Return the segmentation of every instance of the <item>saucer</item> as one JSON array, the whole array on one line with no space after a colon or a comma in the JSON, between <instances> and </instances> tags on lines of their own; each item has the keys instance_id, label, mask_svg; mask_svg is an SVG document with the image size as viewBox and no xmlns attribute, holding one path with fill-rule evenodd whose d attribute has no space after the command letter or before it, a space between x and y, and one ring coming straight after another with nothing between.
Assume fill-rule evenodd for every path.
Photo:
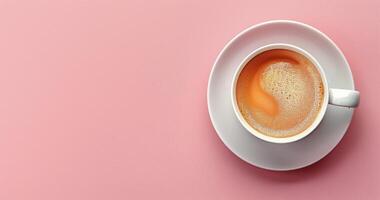
<instances>
[{"instance_id":1,"label":"saucer","mask_svg":"<svg viewBox=\"0 0 380 200\"><path fill-rule=\"evenodd\" d=\"M269 170L282 171L298 169L312 164L318 161L328 154L340 141L344 135L351 121L354 109L329 105L322 121L316 130L301 140L292 143L282 144L277 144L266 142L256 137L247 131L239 122L233 111L230 94L233 75L240 62L253 51L262 46L274 43L285 43L297 46L305 50L314 56L318 60L326 74L327 81L330 88L337 88L354 90L354 83L350 67L342 52L331 39L315 28L299 22L286 20L276 20L258 24L243 31L233 38L223 49L219 54L214 64L209 78L207 98L209 114L213 125L218 135L225 145L237 156L243 160L255 166Z\"/></svg>"}]
</instances>

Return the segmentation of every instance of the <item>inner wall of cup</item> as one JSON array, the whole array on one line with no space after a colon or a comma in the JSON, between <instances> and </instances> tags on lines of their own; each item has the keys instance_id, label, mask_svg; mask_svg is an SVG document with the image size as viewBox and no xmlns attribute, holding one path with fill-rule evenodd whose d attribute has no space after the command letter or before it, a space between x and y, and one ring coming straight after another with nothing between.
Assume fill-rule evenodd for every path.
<instances>
[{"instance_id":1,"label":"inner wall of cup","mask_svg":"<svg viewBox=\"0 0 380 200\"><path fill-rule=\"evenodd\" d=\"M298 47L292 45L286 44L272 44L258 49L247 56L237 70L234 76L233 83L233 101L235 113L237 113L239 120L242 124L249 132L262 139L271 142L285 143L290 142L296 141L305 137L309 134L318 126L322 119L326 111L328 103L328 87L326 77L324 72L321 66L313 56L304 50ZM296 135L288 137L282 138L278 138L269 136L264 134L250 126L241 113L237 103L236 90L237 82L239 78L241 72L245 67L248 62L253 59L258 55L262 53L271 50L275 49L279 49L290 50L299 53L303 55L311 61L317 69L321 77L323 83L324 89L324 94L323 103L316 118L312 124L308 128L302 132Z\"/></svg>"}]
</instances>

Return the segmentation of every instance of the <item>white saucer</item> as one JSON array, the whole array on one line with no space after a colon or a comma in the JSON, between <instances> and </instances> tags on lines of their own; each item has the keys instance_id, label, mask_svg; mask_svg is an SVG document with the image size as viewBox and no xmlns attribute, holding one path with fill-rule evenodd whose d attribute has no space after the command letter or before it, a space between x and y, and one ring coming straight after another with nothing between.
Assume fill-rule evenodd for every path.
<instances>
[{"instance_id":1,"label":"white saucer","mask_svg":"<svg viewBox=\"0 0 380 200\"><path fill-rule=\"evenodd\" d=\"M288 144L273 144L261 140L251 134L240 124L233 111L230 94L232 77L240 62L252 51L261 46L273 43L285 43L299 46L314 56L319 62L325 71L330 88L354 89L354 83L349 65L343 54L335 44L324 34L315 28L299 22L284 20L276 20L262 23L251 27L238 34L225 46L218 56L212 69L209 80L208 87L208 109L212 123L218 135L226 146L235 154L243 160L253 165L264 169L281 171L301 168L312 164L323 158L337 145L344 135L351 121L353 113L353 109L338 107L329 105L324 118L318 128L307 137L299 141Z\"/></svg>"}]
</instances>

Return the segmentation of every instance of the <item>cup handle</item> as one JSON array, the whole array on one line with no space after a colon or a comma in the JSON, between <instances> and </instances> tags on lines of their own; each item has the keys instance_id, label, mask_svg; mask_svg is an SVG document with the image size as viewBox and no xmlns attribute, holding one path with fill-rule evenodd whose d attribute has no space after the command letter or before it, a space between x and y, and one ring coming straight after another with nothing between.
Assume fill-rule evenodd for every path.
<instances>
[{"instance_id":1,"label":"cup handle","mask_svg":"<svg viewBox=\"0 0 380 200\"><path fill-rule=\"evenodd\" d=\"M337 106L348 107L353 108L358 106L359 104L360 94L359 92L355 90L339 89L329 89L329 104L335 105Z\"/></svg>"}]
</instances>

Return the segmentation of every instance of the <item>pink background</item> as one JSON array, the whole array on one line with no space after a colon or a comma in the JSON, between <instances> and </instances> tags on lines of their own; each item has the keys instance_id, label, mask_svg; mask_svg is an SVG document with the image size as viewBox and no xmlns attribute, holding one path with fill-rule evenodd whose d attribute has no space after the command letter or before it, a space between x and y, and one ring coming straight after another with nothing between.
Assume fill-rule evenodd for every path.
<instances>
[{"instance_id":1,"label":"pink background","mask_svg":"<svg viewBox=\"0 0 380 200\"><path fill-rule=\"evenodd\" d=\"M37 0L33 1L11 0L1 0L0 8L0 200L30 200L172 199L380 199L380 134L379 107L380 67L378 63L380 53L380 1L376 0L322 0L310 2L297 0L273 1L236 0L232 1L140 1ZM284 173L265 171L246 164L231 153L218 138L209 120L206 102L206 90L209 73L215 58L224 45L236 34L248 26L270 19L294 19L313 25L329 35L344 52L351 65L357 89L361 91L361 105L357 110L348 133L333 152L317 164L300 170Z\"/></svg>"}]
</instances>

